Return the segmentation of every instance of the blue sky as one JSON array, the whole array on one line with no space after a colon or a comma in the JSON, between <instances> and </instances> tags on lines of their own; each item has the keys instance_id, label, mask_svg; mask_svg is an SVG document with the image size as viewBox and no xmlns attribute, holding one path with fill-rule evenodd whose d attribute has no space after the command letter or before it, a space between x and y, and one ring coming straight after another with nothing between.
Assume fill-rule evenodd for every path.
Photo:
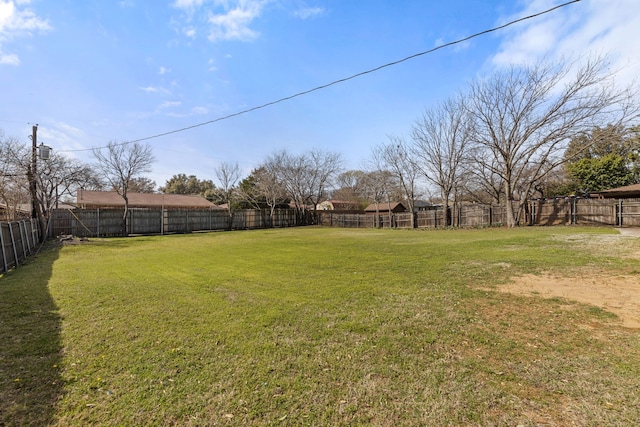
<instances>
[{"instance_id":1,"label":"blue sky","mask_svg":"<svg viewBox=\"0 0 640 427\"><path fill-rule=\"evenodd\" d=\"M28 145L32 124L39 123L38 139L59 152L91 162L91 151L77 151L106 145L110 141L129 141L206 122L331 82L563 3L555 0L451 0L444 2L421 0L178 0L168 1L0 0L0 127L5 137L14 137ZM157 158L153 172L147 175L161 185L174 174L184 173L215 180L214 168L222 162L238 162L245 175L269 155L284 148L296 154L316 148L341 153L348 169L361 168L372 147L386 142L389 135L405 136L424 109L464 89L467 82L504 66L534 59L609 53L613 66L620 69L619 84L629 84L640 72L640 2L636 0L583 0L549 14L332 87L233 118L147 141Z\"/></svg>"}]
</instances>

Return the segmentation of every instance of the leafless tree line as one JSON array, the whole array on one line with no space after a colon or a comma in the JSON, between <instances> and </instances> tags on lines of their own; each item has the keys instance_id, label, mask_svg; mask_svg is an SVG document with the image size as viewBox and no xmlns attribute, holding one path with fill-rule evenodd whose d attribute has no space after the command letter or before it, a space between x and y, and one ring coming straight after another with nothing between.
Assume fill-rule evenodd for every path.
<instances>
[{"instance_id":1,"label":"leafless tree line","mask_svg":"<svg viewBox=\"0 0 640 427\"><path fill-rule=\"evenodd\" d=\"M571 158L564 155L570 141L586 134L595 128L608 126L621 127L630 126L639 116L637 93L632 87L618 88L614 83L615 71L610 69L606 57L598 57L582 63L563 61L511 68L471 82L466 91L424 111L423 116L413 124L410 141L406 142L398 137L390 137L389 142L378 149L376 158L401 181L405 199L409 202L420 191L413 187L414 177L418 175L439 193L438 198L444 206L462 199L497 203L504 202L507 207L507 226L516 226L527 200L537 186ZM512 209L512 201L519 201L518 209Z\"/></svg>"},{"instance_id":2,"label":"leafless tree line","mask_svg":"<svg viewBox=\"0 0 640 427\"><path fill-rule=\"evenodd\" d=\"M507 224L512 227L518 223L527 198L572 157L565 155L569 142L582 137L596 127L628 127L638 118L637 94L633 87L619 88L614 83L615 70L611 70L605 56L581 62L545 62L528 66L515 66L469 83L466 90L427 109L415 120L407 137L389 136L386 143L373 147L361 170L344 170L341 154L315 149L297 155L285 150L271 154L243 180L237 163L221 163L214 171L219 187L212 182L181 174L175 176L160 190L166 192L195 191L226 206L231 217L234 209L246 207L274 210L279 207L292 206L302 215L317 210L321 202L329 198L352 202L359 207L402 201L413 212L419 199L429 199L446 207L464 201L503 203L507 206ZM115 189L126 200L129 191L152 191L156 184L140 175L151 170L154 157L148 145L111 143L103 150L93 151L98 164L91 166L56 154L38 170L38 200L46 213L65 195L72 196L77 187ZM0 138L1 201L8 208L28 201L27 173L30 151L15 140ZM519 201L519 208L512 209L512 201Z\"/></svg>"},{"instance_id":3,"label":"leafless tree line","mask_svg":"<svg viewBox=\"0 0 640 427\"><path fill-rule=\"evenodd\" d=\"M47 160L37 162L37 173L35 177L38 190L36 196L41 211L45 216L64 199L74 197L76 189L80 187L91 189L103 188L102 181L95 172L92 166L71 158L55 153ZM24 211L30 210L31 200L28 177L32 162L32 153L31 148L14 138L5 138L0 133L0 202L5 211L4 220L14 220L19 218Z\"/></svg>"}]
</instances>

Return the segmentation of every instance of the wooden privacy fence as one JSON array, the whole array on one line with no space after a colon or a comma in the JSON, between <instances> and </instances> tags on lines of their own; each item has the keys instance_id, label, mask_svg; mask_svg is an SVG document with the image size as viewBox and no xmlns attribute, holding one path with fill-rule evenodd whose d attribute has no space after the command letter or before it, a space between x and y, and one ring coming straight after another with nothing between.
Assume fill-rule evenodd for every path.
<instances>
[{"instance_id":1,"label":"wooden privacy fence","mask_svg":"<svg viewBox=\"0 0 640 427\"><path fill-rule=\"evenodd\" d=\"M301 217L293 210L276 210L272 218L269 211L253 210L234 211L231 218L226 210L153 209L130 209L127 221L127 234L167 234L200 231L249 229L309 225L311 216ZM520 225L571 225L640 226L640 199L595 199L563 198L563 199L530 200L520 218ZM448 226L444 209L440 208L416 212L412 219L412 213L394 213L364 214L328 211L318 211L314 223L326 226L357 228L411 228L413 222L417 228L439 228ZM49 237L67 234L83 237L105 237L122 235L122 209L63 210L52 210L48 233ZM465 228L499 226L506 224L506 207L502 205L465 204L449 209L449 226ZM515 201L513 210L518 210Z\"/></svg>"},{"instance_id":2,"label":"wooden privacy fence","mask_svg":"<svg viewBox=\"0 0 640 427\"><path fill-rule=\"evenodd\" d=\"M137 209L128 210L127 227L127 234L162 234L185 233L197 231L232 230L277 227L286 227L302 225L294 210L276 210L272 217L269 211L251 210L234 211L231 218L226 210L165 209ZM51 215L48 237L53 237L61 235L72 235L80 237L110 237L122 235L124 209L95 209L83 210L53 209Z\"/></svg>"},{"instance_id":3,"label":"wooden privacy fence","mask_svg":"<svg viewBox=\"0 0 640 427\"><path fill-rule=\"evenodd\" d=\"M563 198L556 199L533 200L529 202L529 214L528 223L532 225L555 225L566 224L589 225L605 225L621 227L626 226L640 226L640 199L595 199Z\"/></svg>"},{"instance_id":4,"label":"wooden privacy fence","mask_svg":"<svg viewBox=\"0 0 640 427\"><path fill-rule=\"evenodd\" d=\"M520 219L520 225L591 225L626 226L640 226L640 199L597 199L564 198L560 199L530 200ZM365 228L412 228L411 213L390 213L369 214L341 213L321 210L319 224L327 226ZM465 228L499 226L506 224L507 220L506 206L475 204L466 204L449 209L450 226ZM416 228L438 228L447 226L444 208L440 207L435 209L415 212L414 220ZM517 212L518 207L515 201L512 208Z\"/></svg>"},{"instance_id":5,"label":"wooden privacy fence","mask_svg":"<svg viewBox=\"0 0 640 427\"><path fill-rule=\"evenodd\" d=\"M0 245L2 249L1 257L0 272L4 273L14 267L18 267L27 257L35 252L40 239L38 224L37 220L33 219L13 222L0 222Z\"/></svg>"},{"instance_id":6,"label":"wooden privacy fence","mask_svg":"<svg viewBox=\"0 0 640 427\"><path fill-rule=\"evenodd\" d=\"M395 213L381 212L377 214L338 213L330 211L320 211L319 225L329 226L359 228L412 228L412 213ZM449 210L450 226L459 227L479 227L503 225L506 221L506 208L502 206L471 204ZM447 227L445 208L440 208L421 211L416 212L413 216L416 228L436 228Z\"/></svg>"}]
</instances>

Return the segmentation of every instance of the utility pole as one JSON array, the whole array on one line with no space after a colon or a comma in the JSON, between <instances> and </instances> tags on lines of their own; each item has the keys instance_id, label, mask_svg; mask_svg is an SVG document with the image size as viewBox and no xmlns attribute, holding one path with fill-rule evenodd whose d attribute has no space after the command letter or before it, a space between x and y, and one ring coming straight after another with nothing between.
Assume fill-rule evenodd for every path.
<instances>
[{"instance_id":1,"label":"utility pole","mask_svg":"<svg viewBox=\"0 0 640 427\"><path fill-rule=\"evenodd\" d=\"M40 241L43 242L46 238L46 232L45 225L37 195L37 124L32 127L32 133L31 137L32 141L32 152L31 163L28 169L28 174L32 203L32 218L37 219L40 229Z\"/></svg>"}]
</instances>

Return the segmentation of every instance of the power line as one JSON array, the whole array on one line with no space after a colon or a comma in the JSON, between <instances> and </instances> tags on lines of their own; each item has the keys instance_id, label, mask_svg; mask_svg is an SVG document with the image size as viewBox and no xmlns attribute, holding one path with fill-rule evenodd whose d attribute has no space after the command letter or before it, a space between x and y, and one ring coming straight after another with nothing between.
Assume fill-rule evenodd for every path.
<instances>
[{"instance_id":1,"label":"power line","mask_svg":"<svg viewBox=\"0 0 640 427\"><path fill-rule=\"evenodd\" d=\"M517 19L496 27L491 28L454 41L443 44L431 49L417 53L395 61L364 71L300 92L269 102L234 113L211 120L181 128L133 140L125 141L114 145L123 145L145 141L162 137L218 122L242 115L296 98L369 74L434 52L444 48L459 44L480 36L495 32L515 24L544 15L572 4L580 2L582 0L572 0L540 12ZM90 151L107 147L105 146L86 149L64 150L57 150L60 152L69 152Z\"/></svg>"}]
</instances>

